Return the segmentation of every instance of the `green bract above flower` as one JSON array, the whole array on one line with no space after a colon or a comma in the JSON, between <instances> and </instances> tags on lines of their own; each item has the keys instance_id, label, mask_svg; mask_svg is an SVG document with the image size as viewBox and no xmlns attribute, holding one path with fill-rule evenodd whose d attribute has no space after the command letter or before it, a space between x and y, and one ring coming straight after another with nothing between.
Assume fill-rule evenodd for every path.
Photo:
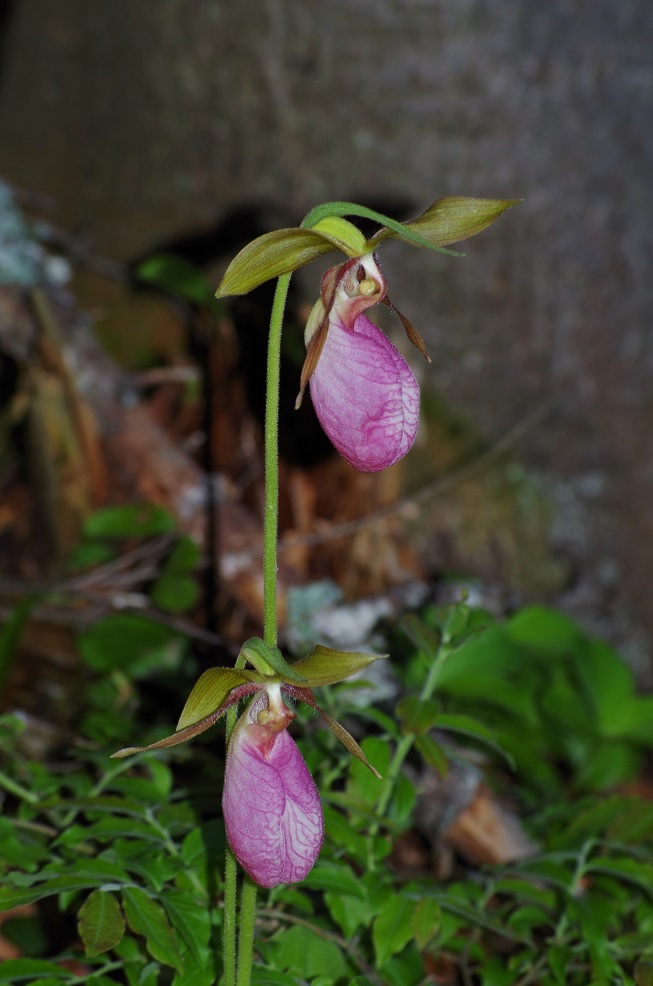
<instances>
[{"instance_id":1,"label":"green bract above flower","mask_svg":"<svg viewBox=\"0 0 653 986\"><path fill-rule=\"evenodd\" d=\"M333 202L318 207L309 213L300 227L277 230L260 236L243 248L230 264L216 293L217 297L245 294L270 279L292 272L331 251L338 250L351 258L371 253L386 239L393 238L413 245L450 253L444 246L469 238L487 228L506 210L522 200L502 200L459 197L445 197L437 200L419 216L405 223L398 222L373 210L347 202ZM378 221L382 227L366 241L359 229L343 217L350 215Z\"/></svg>"},{"instance_id":2,"label":"green bract above flower","mask_svg":"<svg viewBox=\"0 0 653 986\"><path fill-rule=\"evenodd\" d=\"M175 733L147 746L125 748L112 755L115 759L136 753L176 746L206 731L237 702L258 692L277 689L295 699L306 703L320 713L329 727L353 755L359 759L375 773L358 744L342 726L327 715L318 705L311 688L338 683L350 677L386 655L338 651L318 644L311 654L291 665L287 664L278 649L269 647L259 638L251 638L242 646L241 653L256 669L212 668L202 674L191 691L180 717Z\"/></svg>"}]
</instances>

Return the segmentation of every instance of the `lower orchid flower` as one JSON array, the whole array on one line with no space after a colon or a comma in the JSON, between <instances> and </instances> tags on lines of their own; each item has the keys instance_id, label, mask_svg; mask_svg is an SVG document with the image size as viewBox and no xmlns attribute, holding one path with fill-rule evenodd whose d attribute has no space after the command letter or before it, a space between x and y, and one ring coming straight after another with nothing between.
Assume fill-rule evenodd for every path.
<instances>
[{"instance_id":1,"label":"lower orchid flower","mask_svg":"<svg viewBox=\"0 0 653 986\"><path fill-rule=\"evenodd\" d=\"M181 714L176 733L146 747L132 747L117 752L114 757L176 745L210 728L231 706L254 695L233 729L228 746L222 801L226 833L235 856L253 881L268 889L282 883L297 883L307 876L319 855L324 835L324 821L320 797L312 777L288 728L296 715L283 701L284 694L306 703L318 711L347 749L379 777L352 736L317 705L311 688L336 683L360 671L380 657L374 654L346 653L319 646L306 658L288 666L277 649L267 647L259 638L251 638L240 651L257 670L211 668L198 679Z\"/></svg>"},{"instance_id":2,"label":"lower orchid flower","mask_svg":"<svg viewBox=\"0 0 653 986\"><path fill-rule=\"evenodd\" d=\"M319 793L295 742L286 729L295 716L282 701L279 685L263 690L250 704L237 723L229 742L222 802L227 837L237 859L254 881L263 887L273 887L281 883L295 883L304 879L319 855L324 835L324 822Z\"/></svg>"},{"instance_id":3,"label":"lower orchid flower","mask_svg":"<svg viewBox=\"0 0 653 986\"><path fill-rule=\"evenodd\" d=\"M379 471L395 463L409 451L416 435L419 419L419 386L406 360L378 327L363 312L380 301L392 307L387 297L385 280L374 255L370 253L329 269L323 277L321 296L310 314L305 331L307 355L303 370L298 406L307 383L317 416L324 430L340 454L355 468L369 472ZM408 320L399 315L410 339L426 357L425 345Z\"/></svg>"}]
</instances>

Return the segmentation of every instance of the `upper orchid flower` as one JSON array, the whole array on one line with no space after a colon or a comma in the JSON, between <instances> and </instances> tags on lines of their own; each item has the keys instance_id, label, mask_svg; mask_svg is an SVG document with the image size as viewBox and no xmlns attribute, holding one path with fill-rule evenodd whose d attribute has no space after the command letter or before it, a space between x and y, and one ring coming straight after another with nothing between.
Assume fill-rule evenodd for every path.
<instances>
[{"instance_id":1,"label":"upper orchid flower","mask_svg":"<svg viewBox=\"0 0 653 986\"><path fill-rule=\"evenodd\" d=\"M437 199L418 218L402 223L355 203L333 202L314 208L298 227L275 230L248 243L230 263L216 297L246 293L268 279L287 275L329 251L340 250L350 259L326 272L323 278L321 296L312 311L306 327L307 355L302 374L299 402L308 383L317 416L330 439L345 459L361 471L378 471L400 460L411 447L417 430L419 414L419 389L406 360L363 312L380 301L393 308L387 297L386 283L377 262L376 251L388 237L451 254L445 247L481 232L517 201L451 197ZM343 217L350 215L380 221L381 227L368 241L357 227ZM407 319L398 313L410 339L428 360L423 342Z\"/></svg>"},{"instance_id":2,"label":"upper orchid flower","mask_svg":"<svg viewBox=\"0 0 653 986\"><path fill-rule=\"evenodd\" d=\"M255 695L236 724L228 745L222 802L226 833L235 856L253 880L264 888L304 880L319 855L324 835L324 821L319 793L288 727L296 715L283 702L283 694L314 707L349 751L379 776L353 737L316 704L312 687L333 684L356 673L378 659L380 655L342 652L319 646L306 658L288 666L277 649L268 647L259 638L251 638L240 652L257 670L213 668L205 672L196 683L181 714L176 733L146 747L134 747L121 750L114 757L176 745L210 728L231 706L250 696Z\"/></svg>"},{"instance_id":3,"label":"upper orchid flower","mask_svg":"<svg viewBox=\"0 0 653 986\"><path fill-rule=\"evenodd\" d=\"M417 382L405 359L381 331L363 312L382 301L389 305L385 280L374 255L370 253L327 270L323 278L321 294L308 319L305 335L307 355L302 373L299 403L306 385L309 381L312 402L323 429L343 457L360 471L375 472L394 464L408 452L414 440L419 421L419 390ZM425 355L424 344L407 320L401 317L411 339Z\"/></svg>"}]
</instances>

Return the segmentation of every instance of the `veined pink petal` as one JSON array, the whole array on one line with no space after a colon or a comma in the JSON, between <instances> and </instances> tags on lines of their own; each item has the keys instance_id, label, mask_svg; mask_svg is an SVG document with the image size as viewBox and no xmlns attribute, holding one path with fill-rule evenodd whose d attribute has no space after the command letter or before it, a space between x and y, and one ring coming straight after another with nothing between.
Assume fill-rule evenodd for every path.
<instances>
[{"instance_id":1,"label":"veined pink petal","mask_svg":"<svg viewBox=\"0 0 653 986\"><path fill-rule=\"evenodd\" d=\"M296 744L285 728L275 734L248 719L247 710L234 730L228 752L223 793L223 813L229 842L239 862L256 883L265 887L273 887L281 883L295 883L304 879L314 864L320 852L324 834L323 814L319 794Z\"/></svg>"},{"instance_id":2,"label":"veined pink petal","mask_svg":"<svg viewBox=\"0 0 653 986\"><path fill-rule=\"evenodd\" d=\"M355 468L368 472L379 471L395 463L407 453L414 441L419 419L419 387L407 362L389 340L365 315L360 314L349 330L337 316L332 318L319 362L310 380L311 399L323 429L342 456Z\"/></svg>"}]
</instances>

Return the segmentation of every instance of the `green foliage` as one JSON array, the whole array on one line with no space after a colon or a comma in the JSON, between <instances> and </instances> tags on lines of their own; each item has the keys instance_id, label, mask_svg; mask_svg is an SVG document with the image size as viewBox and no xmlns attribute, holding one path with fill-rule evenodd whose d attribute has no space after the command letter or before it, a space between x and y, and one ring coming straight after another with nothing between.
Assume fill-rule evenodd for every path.
<instances>
[{"instance_id":1,"label":"green foliage","mask_svg":"<svg viewBox=\"0 0 653 986\"><path fill-rule=\"evenodd\" d=\"M319 700L359 738L363 754L382 776L381 782L299 707L304 728L296 733L323 798L327 837L319 860L303 884L260 893L253 983L263 986L349 986L423 986L436 959L457 966L460 981L499 986L532 982L546 986L631 985L649 982L653 954L653 807L626 788L651 752L650 699L636 694L630 672L610 647L586 636L570 619L542 607L525 608L503 623L463 605L411 616L392 635L393 666L402 688L395 708L351 710L347 684L319 692ZM80 636L79 648L90 670L86 724L97 730L51 765L25 762L20 754L23 723L11 716L0 720L0 784L6 797L0 827L0 911L27 904L37 909L22 930L17 917L3 928L23 949L23 957L0 964L0 983L211 986L221 978L222 877L225 841L219 806L224 753L218 727L203 742L117 761L107 759L119 741L157 740L166 724L148 722L134 685L129 693L131 716L124 716L125 681L138 681L144 703L151 683L179 673L187 642L178 633L139 616L116 614ZM458 864L453 881L434 880L427 865L405 876L392 853L398 839L411 831L422 778L432 771L444 776L450 762L483 755L487 780L517 806L539 848L535 855L514 864L476 869ZM99 524L97 538L136 537L126 514ZM63 916L68 936L53 945L46 932L53 908ZM319 651L314 671L327 676L326 651Z\"/></svg>"}]
</instances>

